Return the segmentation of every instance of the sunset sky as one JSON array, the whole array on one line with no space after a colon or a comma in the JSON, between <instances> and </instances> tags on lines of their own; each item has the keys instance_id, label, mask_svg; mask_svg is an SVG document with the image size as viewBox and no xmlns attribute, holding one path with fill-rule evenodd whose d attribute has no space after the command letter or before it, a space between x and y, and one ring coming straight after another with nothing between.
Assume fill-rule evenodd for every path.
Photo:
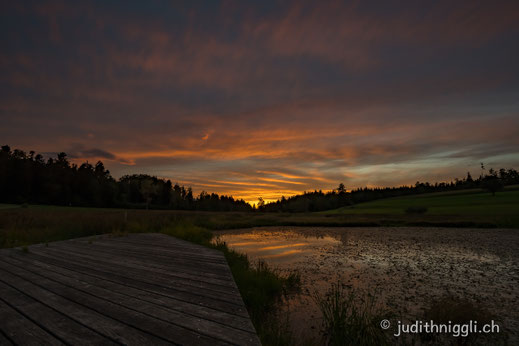
<instances>
[{"instance_id":1,"label":"sunset sky","mask_svg":"<svg viewBox=\"0 0 519 346\"><path fill-rule=\"evenodd\" d=\"M391 186L426 181L443 181L481 172L480 161L488 167L519 168L519 1L411 1L407 2L241 1L169 1L1 1L0 91L0 144L50 155L64 150L74 162L102 160L115 178L125 174L148 173L200 190L228 194L253 202L261 195L266 201L314 189L330 190L343 182L348 189L364 186Z\"/></svg>"}]
</instances>

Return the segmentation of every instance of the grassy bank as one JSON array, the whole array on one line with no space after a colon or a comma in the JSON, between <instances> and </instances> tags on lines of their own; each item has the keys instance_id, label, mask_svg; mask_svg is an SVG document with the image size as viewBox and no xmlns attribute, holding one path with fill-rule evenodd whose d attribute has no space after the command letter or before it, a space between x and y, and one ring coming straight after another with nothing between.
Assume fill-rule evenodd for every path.
<instances>
[{"instance_id":1,"label":"grassy bank","mask_svg":"<svg viewBox=\"0 0 519 346\"><path fill-rule=\"evenodd\" d=\"M281 276L264 262L251 263L246 255L229 249L224 242L212 241L213 234L209 230L185 221L179 223L167 225L160 232L173 236L206 246L218 249L224 253L253 323L264 345L282 345L291 343L291 336L287 327L277 314L277 305L283 302L285 294L299 290L300 284L300 278L298 273L294 272L286 276Z\"/></svg>"}]
</instances>

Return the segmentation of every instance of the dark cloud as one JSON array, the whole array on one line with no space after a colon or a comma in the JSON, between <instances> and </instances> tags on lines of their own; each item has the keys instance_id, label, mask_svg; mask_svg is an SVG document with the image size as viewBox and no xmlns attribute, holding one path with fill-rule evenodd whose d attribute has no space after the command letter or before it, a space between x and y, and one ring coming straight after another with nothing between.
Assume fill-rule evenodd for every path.
<instances>
[{"instance_id":1,"label":"dark cloud","mask_svg":"<svg viewBox=\"0 0 519 346\"><path fill-rule=\"evenodd\" d=\"M92 149L88 149L80 151L73 152L68 155L72 158L97 158L113 160L117 157L115 155L109 152L99 149L94 148Z\"/></svg>"},{"instance_id":2,"label":"dark cloud","mask_svg":"<svg viewBox=\"0 0 519 346\"><path fill-rule=\"evenodd\" d=\"M133 164L131 161L117 156L112 153L102 149L96 148L86 148L80 144L76 144L71 147L66 152L68 157L74 161L79 162L91 160L102 160L115 161L119 163L126 164Z\"/></svg>"},{"instance_id":3,"label":"dark cloud","mask_svg":"<svg viewBox=\"0 0 519 346\"><path fill-rule=\"evenodd\" d=\"M517 2L459 1L437 1L426 4L406 1L390 5L386 2L296 1L265 1L259 2L223 1L126 3L122 6L101 1L86 1L74 4L64 1L30 1L2 3L0 66L0 138L12 146L46 152L67 151L74 160L103 159L115 175L142 171L192 183L195 188L251 196L262 192L271 196L318 188L333 188L340 179L352 186L410 183L419 178L447 179L467 169L472 161L487 160L507 167L518 161L517 140L519 109L519 45L519 8Z\"/></svg>"}]
</instances>

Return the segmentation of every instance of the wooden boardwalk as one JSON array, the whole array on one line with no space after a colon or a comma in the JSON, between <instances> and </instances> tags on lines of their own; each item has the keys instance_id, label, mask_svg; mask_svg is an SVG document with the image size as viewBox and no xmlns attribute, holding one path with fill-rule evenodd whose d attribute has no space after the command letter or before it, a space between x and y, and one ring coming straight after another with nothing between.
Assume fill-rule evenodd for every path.
<instances>
[{"instance_id":1,"label":"wooden boardwalk","mask_svg":"<svg viewBox=\"0 0 519 346\"><path fill-rule=\"evenodd\" d=\"M260 345L259 341L225 259L221 252L161 234L133 234L121 237L85 238L30 246L27 252L20 249L0 249L0 345L19 344L47 345L112 344L145 345L178 344L185 345L217 345L221 344Z\"/></svg>"}]
</instances>

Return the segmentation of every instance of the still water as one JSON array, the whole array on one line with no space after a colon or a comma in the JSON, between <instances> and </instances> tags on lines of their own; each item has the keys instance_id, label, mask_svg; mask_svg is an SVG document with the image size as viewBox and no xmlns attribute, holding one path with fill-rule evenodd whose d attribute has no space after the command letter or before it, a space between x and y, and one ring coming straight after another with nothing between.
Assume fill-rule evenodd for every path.
<instances>
[{"instance_id":1,"label":"still water","mask_svg":"<svg viewBox=\"0 0 519 346\"><path fill-rule=\"evenodd\" d=\"M303 288L302 293L289 299L289 307L293 331L302 337L316 335L321 323L320 314L313 297L328 290L332 283L340 282L344 288L376 295L379 304L408 320L418 320L431 300L449 295L467 298L483 304L500 318L500 323L516 337L519 325L519 234L518 230L493 229L392 228L327 228L305 227L270 227L214 232L219 239L225 241L229 247L246 254L254 261L261 259L281 272L296 270L301 274Z\"/></svg>"}]
</instances>

